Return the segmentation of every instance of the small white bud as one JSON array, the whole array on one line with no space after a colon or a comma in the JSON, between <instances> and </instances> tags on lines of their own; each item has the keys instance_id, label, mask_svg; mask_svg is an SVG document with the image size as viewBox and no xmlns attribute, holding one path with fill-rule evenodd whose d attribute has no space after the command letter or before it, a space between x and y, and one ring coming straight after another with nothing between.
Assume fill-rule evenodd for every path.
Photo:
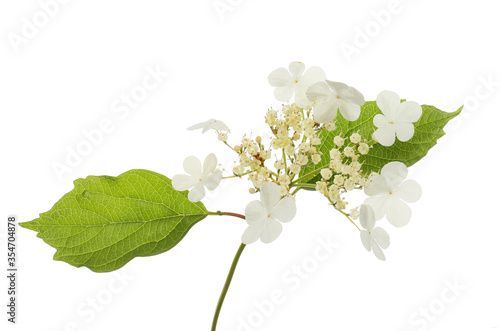
<instances>
[{"instance_id":1,"label":"small white bud","mask_svg":"<svg viewBox=\"0 0 500 331\"><path fill-rule=\"evenodd\" d=\"M369 150L369 148L368 144L364 143L361 143L358 148L358 150L361 154L365 155L368 154Z\"/></svg>"},{"instance_id":2,"label":"small white bud","mask_svg":"<svg viewBox=\"0 0 500 331\"><path fill-rule=\"evenodd\" d=\"M350 141L355 144L357 144L361 142L361 135L357 133L353 133L350 137Z\"/></svg>"},{"instance_id":3,"label":"small white bud","mask_svg":"<svg viewBox=\"0 0 500 331\"><path fill-rule=\"evenodd\" d=\"M321 170L321 175L323 179L328 180L332 177L332 173L333 174L331 170L327 168Z\"/></svg>"},{"instance_id":4,"label":"small white bud","mask_svg":"<svg viewBox=\"0 0 500 331\"><path fill-rule=\"evenodd\" d=\"M311 157L311 159L314 164L318 164L321 160L321 155L319 154L313 154Z\"/></svg>"},{"instance_id":5,"label":"small white bud","mask_svg":"<svg viewBox=\"0 0 500 331\"><path fill-rule=\"evenodd\" d=\"M336 136L334 139L334 143L339 147L343 146L344 144L344 140L345 142L344 138L340 137L341 136Z\"/></svg>"}]
</instances>

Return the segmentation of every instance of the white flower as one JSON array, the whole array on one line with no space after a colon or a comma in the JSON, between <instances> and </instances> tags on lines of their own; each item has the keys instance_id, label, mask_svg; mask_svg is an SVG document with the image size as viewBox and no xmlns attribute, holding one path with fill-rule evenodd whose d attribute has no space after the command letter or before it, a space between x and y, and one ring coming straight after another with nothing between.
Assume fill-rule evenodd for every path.
<instances>
[{"instance_id":1,"label":"white flower","mask_svg":"<svg viewBox=\"0 0 500 331\"><path fill-rule=\"evenodd\" d=\"M337 115L337 110L340 110L341 114L349 121L354 121L358 119L361 111L361 107L365 102L364 96L357 90L343 83L326 80L313 85L307 90L306 94L310 101L319 102L314 108L314 118L317 123L327 123L332 121Z\"/></svg>"},{"instance_id":2,"label":"white flower","mask_svg":"<svg viewBox=\"0 0 500 331\"><path fill-rule=\"evenodd\" d=\"M260 200L255 200L249 203L245 210L246 221L249 225L241 237L244 244L251 244L259 239L264 243L269 243L273 241L279 236L282 231L282 226L280 222L288 222L293 219L296 213L296 207L295 202L292 198L288 197L281 199L281 190L279 186L272 182L267 182L263 184L260 195Z\"/></svg>"},{"instance_id":3,"label":"white flower","mask_svg":"<svg viewBox=\"0 0 500 331\"><path fill-rule=\"evenodd\" d=\"M343 146L344 144L345 139L341 138L343 137L337 136L335 138L334 136L334 141L335 145L337 145L339 147Z\"/></svg>"},{"instance_id":4,"label":"white flower","mask_svg":"<svg viewBox=\"0 0 500 331\"><path fill-rule=\"evenodd\" d=\"M220 132L218 135L218 140L221 141L227 141L228 137L227 133L223 132Z\"/></svg>"},{"instance_id":5,"label":"white flower","mask_svg":"<svg viewBox=\"0 0 500 331\"><path fill-rule=\"evenodd\" d=\"M373 122L378 129L374 132L373 136L378 142L384 146L390 146L394 144L396 135L400 141L405 142L411 139L414 134L414 122L418 121L422 114L422 107L418 104L416 102L408 101L401 103L399 97L396 93L389 91L382 91L377 97L376 103L384 115L378 114L374 117Z\"/></svg>"},{"instance_id":6,"label":"white flower","mask_svg":"<svg viewBox=\"0 0 500 331\"><path fill-rule=\"evenodd\" d=\"M364 203L371 206L375 213L376 220L383 218L386 214L388 222L397 227L407 225L411 217L411 210L405 202L415 202L420 199L422 193L420 185L413 180L404 181L408 173L408 169L403 163L395 161L385 165L381 171L381 175L378 174L371 178L371 182L365 187L364 192L370 197L366 199Z\"/></svg>"},{"instance_id":7,"label":"white flower","mask_svg":"<svg viewBox=\"0 0 500 331\"><path fill-rule=\"evenodd\" d=\"M358 133L353 133L350 137L350 141L355 144L359 144L361 141L361 135Z\"/></svg>"},{"instance_id":8,"label":"white flower","mask_svg":"<svg viewBox=\"0 0 500 331\"><path fill-rule=\"evenodd\" d=\"M373 209L369 205L362 204L360 210L359 216L361 226L367 230L362 230L360 234L361 240L365 248L369 251L373 250L374 253L377 258L385 262L385 256L382 249L387 249L390 244L390 238L387 232L383 229L379 227L375 227L375 223L376 223Z\"/></svg>"},{"instance_id":9,"label":"white flower","mask_svg":"<svg viewBox=\"0 0 500 331\"><path fill-rule=\"evenodd\" d=\"M323 179L328 180L332 177L333 174L331 170L327 168L324 168L323 170L322 168L320 172Z\"/></svg>"},{"instance_id":10,"label":"white flower","mask_svg":"<svg viewBox=\"0 0 500 331\"><path fill-rule=\"evenodd\" d=\"M288 102L295 93L295 102L297 106L303 108L309 106L311 103L306 96L306 92L309 87L315 83L326 79L326 75L322 69L318 67L311 67L306 71L304 73L305 65L301 62L292 62L289 66L289 71L282 67L275 70L268 75L268 80L271 85L276 88L274 92L276 99L282 102Z\"/></svg>"},{"instance_id":11,"label":"white flower","mask_svg":"<svg viewBox=\"0 0 500 331\"><path fill-rule=\"evenodd\" d=\"M358 152L359 150L360 154L365 155L369 152L369 145L365 143L360 143L359 147L358 148Z\"/></svg>"},{"instance_id":12,"label":"white flower","mask_svg":"<svg viewBox=\"0 0 500 331\"><path fill-rule=\"evenodd\" d=\"M184 191L192 188L189 193L188 196L189 201L194 202L200 201L205 195L205 187L210 190L214 190L220 183L222 176L222 172L215 169L217 165L217 157L212 153L205 158L203 166L203 170L199 159L193 156L187 157L184 161L183 165L184 169L189 175L184 175L182 174L174 176L172 180L172 186L179 191Z\"/></svg>"},{"instance_id":13,"label":"white flower","mask_svg":"<svg viewBox=\"0 0 500 331\"><path fill-rule=\"evenodd\" d=\"M230 130L227 126L226 124L221 121L213 119L210 119L204 122L200 123L199 123L187 128L189 130L191 130L202 129L202 133L204 133L210 129L218 131L223 131L230 132Z\"/></svg>"}]
</instances>

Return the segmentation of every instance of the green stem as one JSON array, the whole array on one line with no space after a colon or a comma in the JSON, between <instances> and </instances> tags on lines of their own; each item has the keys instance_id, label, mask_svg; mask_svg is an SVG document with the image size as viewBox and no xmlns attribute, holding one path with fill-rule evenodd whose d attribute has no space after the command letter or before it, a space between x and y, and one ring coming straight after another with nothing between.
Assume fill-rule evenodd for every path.
<instances>
[{"instance_id":1,"label":"green stem","mask_svg":"<svg viewBox=\"0 0 500 331\"><path fill-rule=\"evenodd\" d=\"M216 329L218 319L224 300L228 290L236 268L237 264L242 253L246 245L242 243L239 248L234 258L225 283L218 301L216 309L213 320L211 331L215 331ZM229 213L223 213L224 215L228 215L243 218L242 215L235 216L239 214Z\"/></svg>"},{"instance_id":2,"label":"green stem","mask_svg":"<svg viewBox=\"0 0 500 331\"><path fill-rule=\"evenodd\" d=\"M349 216L349 215L341 210L337 209L340 212L345 216L346 216L347 220L348 219L360 232L361 230L356 224Z\"/></svg>"},{"instance_id":3,"label":"green stem","mask_svg":"<svg viewBox=\"0 0 500 331\"><path fill-rule=\"evenodd\" d=\"M282 151L284 166L285 173L289 172L288 171L287 167L286 156L284 148L283 147Z\"/></svg>"},{"instance_id":4,"label":"green stem","mask_svg":"<svg viewBox=\"0 0 500 331\"><path fill-rule=\"evenodd\" d=\"M232 150L238 154L240 153L237 151L225 141L222 142Z\"/></svg>"},{"instance_id":5,"label":"green stem","mask_svg":"<svg viewBox=\"0 0 500 331\"><path fill-rule=\"evenodd\" d=\"M323 168L319 168L321 169L317 169L313 171L312 171L309 173L298 178L290 183L290 187L293 186L294 186L294 184L312 175L314 175L318 173L320 173Z\"/></svg>"},{"instance_id":6,"label":"green stem","mask_svg":"<svg viewBox=\"0 0 500 331\"><path fill-rule=\"evenodd\" d=\"M233 178L240 177L240 178L253 172L255 171L252 171L254 170L250 171L244 173L240 175L235 175L223 177L220 179L228 179Z\"/></svg>"},{"instance_id":7,"label":"green stem","mask_svg":"<svg viewBox=\"0 0 500 331\"><path fill-rule=\"evenodd\" d=\"M316 184L300 183L301 184L296 184L290 187L304 188L305 187L314 188L314 189L316 188Z\"/></svg>"},{"instance_id":8,"label":"green stem","mask_svg":"<svg viewBox=\"0 0 500 331\"><path fill-rule=\"evenodd\" d=\"M245 220L246 219L245 216L237 213L227 212L218 211L214 212L208 211L207 215L230 216L240 218Z\"/></svg>"}]
</instances>

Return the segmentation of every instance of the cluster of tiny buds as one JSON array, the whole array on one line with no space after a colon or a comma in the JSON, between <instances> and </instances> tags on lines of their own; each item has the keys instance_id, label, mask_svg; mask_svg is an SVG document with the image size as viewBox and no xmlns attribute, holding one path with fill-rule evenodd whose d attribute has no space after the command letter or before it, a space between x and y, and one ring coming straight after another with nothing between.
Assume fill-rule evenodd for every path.
<instances>
[{"instance_id":1,"label":"cluster of tiny buds","mask_svg":"<svg viewBox=\"0 0 500 331\"><path fill-rule=\"evenodd\" d=\"M310 116L311 108L301 108L293 104L283 106L280 112L271 109L266 113L265 122L269 125L272 135L269 148L265 147L260 137L256 137L255 140L245 137L241 140L241 144L232 148L240 155L239 164L233 168L233 173L239 177L247 173L254 186L251 192L257 192L262 186L265 181L273 181L280 185L283 196L290 196L290 186L295 178L299 176L302 168L320 163L322 156L316 146L322 144L317 132L322 128ZM273 165L275 171L271 171L265 163L271 156L272 151L276 152L276 159ZM324 125L326 130L334 130L336 125L332 122Z\"/></svg>"},{"instance_id":2,"label":"cluster of tiny buds","mask_svg":"<svg viewBox=\"0 0 500 331\"><path fill-rule=\"evenodd\" d=\"M320 130L332 131L337 129L334 121L322 124L315 122L311 112L311 108L300 108L295 104L283 106L280 111L269 109L265 116L265 121L271 131L271 139L265 144L260 136L253 138L244 136L239 144L232 147L227 144L227 134L219 132L218 138L233 149L239 156L237 163L233 168L233 174L237 177L247 176L254 186L249 189L250 193L259 192L265 182L270 181L277 183L281 189L282 196L291 196L299 189L305 187L314 188L327 197L333 206L340 210L345 210L347 203L341 195L345 192L361 188L366 185L370 177L365 175L361 171L362 165L359 161L360 156L368 154L370 147L366 140L357 132L353 133L350 137L345 137L340 134L334 137L333 142L335 146L329 152L329 163L325 162L321 163L322 159L326 158L319 149L321 139ZM303 167L314 169L320 167L321 179L314 184L302 183L300 176ZM353 219L357 218L357 209L352 209L349 214ZM275 162L270 161L274 153Z\"/></svg>"},{"instance_id":3,"label":"cluster of tiny buds","mask_svg":"<svg viewBox=\"0 0 500 331\"><path fill-rule=\"evenodd\" d=\"M316 182L316 190L325 195L336 209L344 210L348 204L342 196L343 193L356 189L360 189L367 185L370 178L377 173L373 173L367 176L361 172L362 165L359 161L360 155L365 155L369 152L370 148L366 141L362 139L361 135L355 131L348 139L339 135L334 138L335 147L329 151L330 161L327 167L321 169L321 180ZM353 209L350 214L355 220L357 210Z\"/></svg>"}]
</instances>

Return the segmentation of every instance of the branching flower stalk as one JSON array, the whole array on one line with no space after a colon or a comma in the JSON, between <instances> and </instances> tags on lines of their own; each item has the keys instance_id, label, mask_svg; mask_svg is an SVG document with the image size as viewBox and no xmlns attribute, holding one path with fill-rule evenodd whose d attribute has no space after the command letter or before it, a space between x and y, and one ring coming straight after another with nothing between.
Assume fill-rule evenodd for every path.
<instances>
[{"instance_id":1,"label":"branching flower stalk","mask_svg":"<svg viewBox=\"0 0 500 331\"><path fill-rule=\"evenodd\" d=\"M216 330L221 309L242 252L247 245L260 241L265 244L275 241L283 231L283 224L292 221L296 215L296 199L301 191L315 191L358 229L362 245L380 260L386 260L384 252L390 245L389 234L376 223L385 218L395 228L409 224L412 214L408 203L414 203L421 197L422 191L419 184L412 180L406 180L408 168L426 155L444 133L443 128L447 122L459 114L461 109L449 114L434 107L403 100L394 92L381 91L375 101L366 101L359 91L345 84L328 80L320 67L312 67L307 70L302 62L292 62L288 69L278 68L269 75L268 81L275 88L274 95L283 104L277 109L269 108L263 118L269 129L269 139L245 135L235 143L229 143L230 129L223 121L212 119L190 126L188 130L214 131L218 139L235 154L235 165L227 175L219 168L215 154L209 153L202 162L195 156L188 156L182 164L186 174L178 174L171 179L158 173L139 169L131 170L116 177L106 176L91 176L75 181L75 188L60 199L48 212L40 214L39 218L19 225L38 232L38 236L57 249L55 259L67 262L77 267L85 266L96 272L109 272L122 267L134 257L156 255L170 250L184 237L191 227L208 216L229 216L244 219L248 225L241 236L242 242L235 256L215 310L211 331ZM208 211L202 202L207 190L215 190L222 180L231 180L248 178L250 195L259 193L259 198L248 203L243 214L219 211L215 212ZM362 204L348 208L347 193L360 189L367 195Z\"/></svg>"},{"instance_id":2,"label":"branching flower stalk","mask_svg":"<svg viewBox=\"0 0 500 331\"><path fill-rule=\"evenodd\" d=\"M265 243L273 242L283 230L280 222L289 222L295 215L295 195L300 189L315 190L324 196L334 208L346 217L362 234L363 243L367 249L373 249L378 258L384 261L385 257L377 243L377 238L373 239L369 230L367 238L364 231L354 222L359 216L359 206L345 212L348 203L343 196L347 192L365 188L379 173L363 171L361 156L367 155L377 142L370 137L364 137L357 131L347 136L341 131L330 142L331 147L326 156L318 147L324 145L328 133L337 129L335 118L338 110L347 120L354 121L359 118L364 98L358 91L344 84L327 81L314 84L304 93L298 85L294 86L296 95L300 95L300 102L285 104L279 110L269 109L265 116L265 121L269 128L271 139L265 142L260 136L253 138L245 135L239 144L233 146L228 143L228 127L220 121L211 120L192 127L205 130L212 128L215 124L226 131L215 130L219 139L237 154L238 162L232 169L233 175L221 178L224 179L248 177L252 184L249 192L253 194L261 191L261 201L253 201L247 207L245 212L249 226L242 237L242 244L235 257L219 301L214 318L213 331L215 328L221 307L243 248L259 239ZM380 128L375 132L378 139L394 143L396 134L406 139L413 131L406 126L419 119L421 112L416 103L408 103L407 107L400 106L404 111L408 109L415 115L396 129L385 123L382 115L377 115L375 124L386 129ZM384 97L392 102L395 97L394 93L385 91L379 96L380 104L384 104ZM388 124L405 116L398 116L396 112L387 111ZM369 207L362 205L363 215L375 215ZM386 249L389 245L388 234L387 241L380 245ZM301 63L293 63L289 69L296 68ZM367 244L366 240L374 240L374 243ZM366 221L362 219L361 224L365 225ZM278 204L285 206L279 209ZM174 176L174 188L176 180Z\"/></svg>"}]
</instances>

